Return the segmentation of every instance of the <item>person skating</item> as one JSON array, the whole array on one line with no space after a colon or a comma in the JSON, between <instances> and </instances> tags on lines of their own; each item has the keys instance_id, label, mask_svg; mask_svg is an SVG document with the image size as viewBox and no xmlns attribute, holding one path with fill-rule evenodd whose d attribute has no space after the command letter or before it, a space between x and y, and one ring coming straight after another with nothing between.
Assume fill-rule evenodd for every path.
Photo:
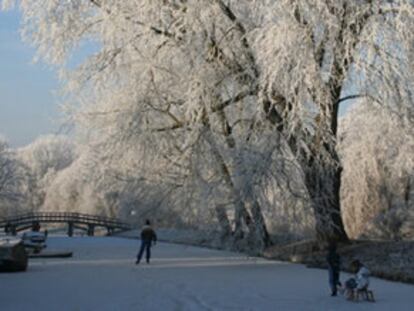
<instances>
[{"instance_id":1,"label":"person skating","mask_svg":"<svg viewBox=\"0 0 414 311\"><path fill-rule=\"evenodd\" d=\"M157 238L155 231L151 228L150 221L146 219L145 225L142 230L141 233L141 246L139 251L137 255L137 259L135 263L139 264L143 254L145 250L146 252L146 262L150 264L151 252L151 246L156 244Z\"/></svg>"}]
</instances>

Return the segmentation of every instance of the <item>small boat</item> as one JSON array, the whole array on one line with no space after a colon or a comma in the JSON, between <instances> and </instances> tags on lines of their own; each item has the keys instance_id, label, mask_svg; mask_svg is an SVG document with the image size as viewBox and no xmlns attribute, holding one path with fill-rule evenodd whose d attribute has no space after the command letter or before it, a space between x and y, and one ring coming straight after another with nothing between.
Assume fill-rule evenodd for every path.
<instances>
[{"instance_id":1,"label":"small boat","mask_svg":"<svg viewBox=\"0 0 414 311\"><path fill-rule=\"evenodd\" d=\"M28 257L23 244L22 240L14 237L0 237L0 272L7 272L26 271L28 262Z\"/></svg>"},{"instance_id":2,"label":"small boat","mask_svg":"<svg viewBox=\"0 0 414 311\"><path fill-rule=\"evenodd\" d=\"M30 258L67 258L72 257L73 253L74 252L68 251L42 251L41 253L37 253L37 254L34 253L29 255Z\"/></svg>"}]
</instances>

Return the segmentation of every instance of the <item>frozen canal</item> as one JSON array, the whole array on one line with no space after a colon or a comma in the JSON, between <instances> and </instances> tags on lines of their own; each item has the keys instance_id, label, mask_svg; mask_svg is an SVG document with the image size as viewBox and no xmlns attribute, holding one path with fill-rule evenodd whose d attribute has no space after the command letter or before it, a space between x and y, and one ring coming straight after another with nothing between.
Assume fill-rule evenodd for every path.
<instances>
[{"instance_id":1,"label":"frozen canal","mask_svg":"<svg viewBox=\"0 0 414 311\"><path fill-rule=\"evenodd\" d=\"M74 257L65 259L31 259L26 273L0 274L0 311L35 311L132 310L136 311L201 310L331 310L395 310L402 311L414 310L414 286L383 281L373 278L371 282L377 301L376 303L363 302L357 303L348 302L342 297L330 297L327 282L327 272L322 270L308 269L302 266L251 258L238 254L180 245L160 243L153 248L154 258L150 265L143 263L137 267L134 263L139 241L129 239L98 237L94 238L84 237L67 238L63 237L49 237L48 242L48 249L74 250Z\"/></svg>"}]
</instances>

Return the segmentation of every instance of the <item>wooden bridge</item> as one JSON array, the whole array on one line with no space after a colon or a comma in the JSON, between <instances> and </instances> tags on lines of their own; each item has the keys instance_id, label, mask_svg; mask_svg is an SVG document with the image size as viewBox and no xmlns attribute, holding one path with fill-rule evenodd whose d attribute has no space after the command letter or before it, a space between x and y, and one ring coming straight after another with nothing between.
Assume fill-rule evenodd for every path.
<instances>
[{"instance_id":1,"label":"wooden bridge","mask_svg":"<svg viewBox=\"0 0 414 311\"><path fill-rule=\"evenodd\" d=\"M67 229L68 236L72 236L74 232L74 229L80 229L86 231L89 236L93 236L96 227L106 228L109 236L116 231L123 231L132 229L131 225L118 219L93 215L79 213L61 212L37 212L33 213L29 213L8 217L0 220L0 230L3 229L6 233L10 233L16 235L17 232L31 228L34 231L39 231L41 223L68 223L68 231Z\"/></svg>"}]
</instances>

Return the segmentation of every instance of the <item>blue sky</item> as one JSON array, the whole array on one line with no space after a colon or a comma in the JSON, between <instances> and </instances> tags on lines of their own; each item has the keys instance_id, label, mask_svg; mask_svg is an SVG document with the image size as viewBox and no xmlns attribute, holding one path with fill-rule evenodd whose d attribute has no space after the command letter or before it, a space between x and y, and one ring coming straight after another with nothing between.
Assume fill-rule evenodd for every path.
<instances>
[{"instance_id":1,"label":"blue sky","mask_svg":"<svg viewBox=\"0 0 414 311\"><path fill-rule=\"evenodd\" d=\"M0 134L6 137L10 144L15 147L22 146L31 142L39 135L56 132L60 129L57 120L59 116L59 104L58 97L53 94L59 87L56 73L49 67L43 63L34 64L32 60L35 50L21 41L19 30L20 17L18 11L0 11Z\"/></svg>"}]
</instances>

